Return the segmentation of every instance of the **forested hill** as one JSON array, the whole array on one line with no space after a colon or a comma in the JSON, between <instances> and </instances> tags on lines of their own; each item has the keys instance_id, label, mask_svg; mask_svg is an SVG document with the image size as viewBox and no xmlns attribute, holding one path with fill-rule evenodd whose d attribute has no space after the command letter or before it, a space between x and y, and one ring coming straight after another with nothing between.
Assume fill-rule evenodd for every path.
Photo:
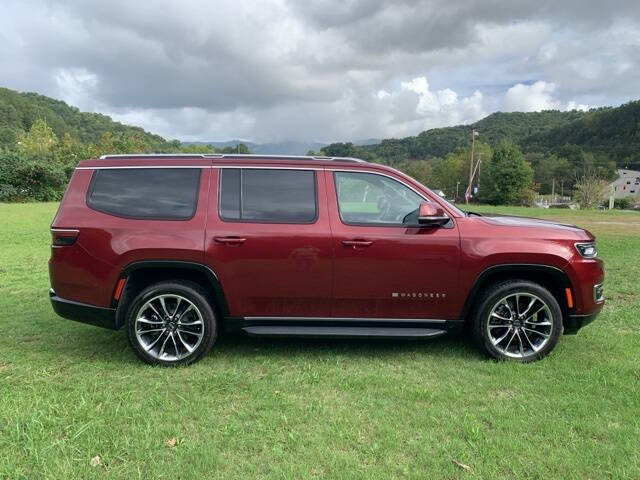
<instances>
[{"instance_id":1,"label":"forested hill","mask_svg":"<svg viewBox=\"0 0 640 480\"><path fill-rule=\"evenodd\" d=\"M579 118L564 125L559 125L554 128L537 132L523 138L519 143L525 151L538 151L546 149L550 151L556 151L566 145L576 145L584 151L599 155L606 156L615 161L619 166L629 164L640 165L640 101L634 101L615 108L605 108L591 111L584 114Z\"/></svg>"},{"instance_id":2,"label":"forested hill","mask_svg":"<svg viewBox=\"0 0 640 480\"><path fill-rule=\"evenodd\" d=\"M494 146L504 139L509 139L517 143L530 135L548 131L567 124L584 116L584 112L574 111L567 112L553 111L525 113L519 112L510 113L496 112L473 124L472 127L482 134L482 141ZM387 140L382 142L380 150L384 151L386 145L397 143L401 145L406 144L411 157L423 158L432 157L442 157L460 147L467 147L470 140L471 126L454 126L427 130L414 137L409 137L398 140ZM371 149L377 150L375 146Z\"/></svg>"},{"instance_id":3,"label":"forested hill","mask_svg":"<svg viewBox=\"0 0 640 480\"><path fill-rule=\"evenodd\" d=\"M156 146L159 150L166 148L166 141L161 137L147 132L141 128L126 125L113 121L110 117L97 113L80 112L77 108L70 106L62 101L34 93L23 93L0 87L0 148L13 146L21 132L27 132L37 119L44 119L59 139L63 138L65 134L69 134L72 138L85 144L96 143L107 132L112 134L138 138L146 145Z\"/></svg>"},{"instance_id":4,"label":"forested hill","mask_svg":"<svg viewBox=\"0 0 640 480\"><path fill-rule=\"evenodd\" d=\"M509 113L497 112L471 125L431 129L411 137L383 140L380 144L362 147L345 144L332 144L322 150L328 155L363 156L368 159L391 163L414 159L442 158L459 148L468 148L472 127L479 132L478 140L494 147L504 140L510 140L526 152L556 153L568 147L579 147L582 151L600 156L605 155L619 165L627 163L640 164L640 101L634 101L615 108L601 108L588 111L547 111L526 113L518 112Z\"/></svg>"}]
</instances>

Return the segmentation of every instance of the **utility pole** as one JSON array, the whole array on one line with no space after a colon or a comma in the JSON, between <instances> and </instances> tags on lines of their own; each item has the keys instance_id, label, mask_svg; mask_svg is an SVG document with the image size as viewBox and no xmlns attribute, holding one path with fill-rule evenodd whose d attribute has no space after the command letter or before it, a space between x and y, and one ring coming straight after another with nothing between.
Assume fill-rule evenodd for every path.
<instances>
[{"instance_id":1,"label":"utility pole","mask_svg":"<svg viewBox=\"0 0 640 480\"><path fill-rule=\"evenodd\" d=\"M551 204L554 204L555 190L555 177L553 177L552 182L552 191L551 200Z\"/></svg>"},{"instance_id":2,"label":"utility pole","mask_svg":"<svg viewBox=\"0 0 640 480\"><path fill-rule=\"evenodd\" d=\"M458 193L459 189L460 181L457 181L456 186L456 202L458 198Z\"/></svg>"},{"instance_id":3,"label":"utility pole","mask_svg":"<svg viewBox=\"0 0 640 480\"><path fill-rule=\"evenodd\" d=\"M482 153L479 153L478 156L478 170L477 175L478 173L477 182L477 191L479 194L480 188L480 179L481 165L481 161Z\"/></svg>"},{"instance_id":4,"label":"utility pole","mask_svg":"<svg viewBox=\"0 0 640 480\"><path fill-rule=\"evenodd\" d=\"M468 204L472 191L473 170L474 158L474 146L476 131L472 127L471 137L472 135L472 140L470 160L469 179L468 194L465 195L466 204Z\"/></svg>"},{"instance_id":5,"label":"utility pole","mask_svg":"<svg viewBox=\"0 0 640 480\"><path fill-rule=\"evenodd\" d=\"M614 208L615 204L615 188L613 182L610 186L609 203L609 210L611 210Z\"/></svg>"}]
</instances>

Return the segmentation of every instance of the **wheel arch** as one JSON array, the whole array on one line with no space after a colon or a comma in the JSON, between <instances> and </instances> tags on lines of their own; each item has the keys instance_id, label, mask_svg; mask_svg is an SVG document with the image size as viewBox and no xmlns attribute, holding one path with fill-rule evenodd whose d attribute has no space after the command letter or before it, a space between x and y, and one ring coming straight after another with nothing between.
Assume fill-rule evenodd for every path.
<instances>
[{"instance_id":1,"label":"wheel arch","mask_svg":"<svg viewBox=\"0 0 640 480\"><path fill-rule=\"evenodd\" d=\"M228 307L222 286L215 272L205 265L196 262L174 261L138 261L125 266L118 278L126 278L120 299L112 301L112 307L116 309L116 328L122 327L126 320L126 312L130 303L140 291L148 286L161 281L178 279L193 281L204 288L212 301L211 305L216 315L221 319L228 316Z\"/></svg>"},{"instance_id":2,"label":"wheel arch","mask_svg":"<svg viewBox=\"0 0 640 480\"><path fill-rule=\"evenodd\" d=\"M564 288L572 288L569 278L565 272L559 268L554 266L541 264L502 264L488 267L478 275L468 294L459 317L460 321L469 322L472 316L473 307L480 292L487 286L503 280L513 279L528 280L539 284L548 289L554 296L561 307L564 323L568 317L569 311Z\"/></svg>"}]
</instances>

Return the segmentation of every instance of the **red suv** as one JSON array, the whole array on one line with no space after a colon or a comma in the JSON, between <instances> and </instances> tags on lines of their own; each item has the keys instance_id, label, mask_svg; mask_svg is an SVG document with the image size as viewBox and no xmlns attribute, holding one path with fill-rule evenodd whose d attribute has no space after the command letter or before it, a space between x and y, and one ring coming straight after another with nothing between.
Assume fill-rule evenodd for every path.
<instances>
[{"instance_id":1,"label":"red suv","mask_svg":"<svg viewBox=\"0 0 640 480\"><path fill-rule=\"evenodd\" d=\"M572 333L593 320L603 306L603 264L597 257L593 235L580 228L532 219L464 213L416 181L393 168L348 158L228 155L110 155L78 164L51 227L50 296L54 310L63 317L113 329L126 328L131 346L142 360L155 364L174 365L195 362L209 351L221 329L241 331L259 337L336 337L433 338L468 325L481 348L493 358L526 361L541 358L553 349L561 333Z\"/></svg>"}]
</instances>

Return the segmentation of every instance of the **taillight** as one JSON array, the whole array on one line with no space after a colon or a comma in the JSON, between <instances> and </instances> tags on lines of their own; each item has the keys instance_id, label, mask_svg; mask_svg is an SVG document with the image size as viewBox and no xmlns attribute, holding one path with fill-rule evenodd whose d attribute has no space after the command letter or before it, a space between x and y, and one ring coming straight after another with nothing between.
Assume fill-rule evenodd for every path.
<instances>
[{"instance_id":1,"label":"taillight","mask_svg":"<svg viewBox=\"0 0 640 480\"><path fill-rule=\"evenodd\" d=\"M79 234L79 230L71 229L61 229L51 228L52 242L52 246L60 247L65 246L70 246L74 244Z\"/></svg>"}]
</instances>

